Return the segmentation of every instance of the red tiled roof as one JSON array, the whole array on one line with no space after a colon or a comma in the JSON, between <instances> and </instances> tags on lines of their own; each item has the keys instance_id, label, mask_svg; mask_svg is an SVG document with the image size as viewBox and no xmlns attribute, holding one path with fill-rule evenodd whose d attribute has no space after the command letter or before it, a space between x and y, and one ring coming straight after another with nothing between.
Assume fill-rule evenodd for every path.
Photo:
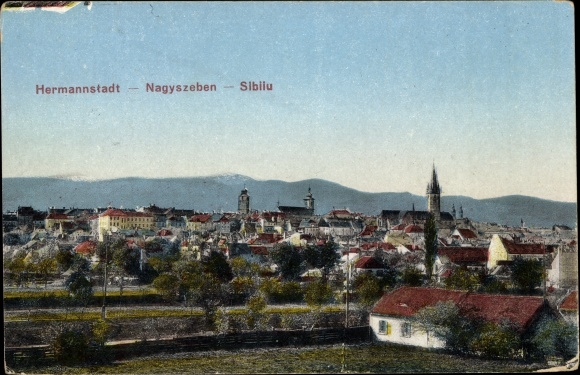
<instances>
[{"instance_id":1,"label":"red tiled roof","mask_svg":"<svg viewBox=\"0 0 580 375\"><path fill-rule=\"evenodd\" d=\"M333 210L327 215L332 216L350 216L353 214L348 210L344 209L342 209L337 210Z\"/></svg>"},{"instance_id":2,"label":"red tiled roof","mask_svg":"<svg viewBox=\"0 0 580 375\"><path fill-rule=\"evenodd\" d=\"M172 231L171 231L167 229L163 229L159 231L158 231L157 235L162 236L171 236L173 235Z\"/></svg>"},{"instance_id":3,"label":"red tiled roof","mask_svg":"<svg viewBox=\"0 0 580 375\"><path fill-rule=\"evenodd\" d=\"M404 230L405 233L423 233L423 228L419 227L421 226L411 224L405 227Z\"/></svg>"},{"instance_id":4,"label":"red tiled roof","mask_svg":"<svg viewBox=\"0 0 580 375\"><path fill-rule=\"evenodd\" d=\"M348 250L344 251L343 250L343 254L349 254L347 253L356 254L360 252L360 248L356 247L353 247Z\"/></svg>"},{"instance_id":5,"label":"red tiled roof","mask_svg":"<svg viewBox=\"0 0 580 375\"><path fill-rule=\"evenodd\" d=\"M114 209L110 208L111 209L108 209L100 215L101 217L110 216L127 216L127 213L123 211L118 209Z\"/></svg>"},{"instance_id":6,"label":"red tiled roof","mask_svg":"<svg viewBox=\"0 0 580 375\"><path fill-rule=\"evenodd\" d=\"M452 263L483 263L487 262L488 258L488 248L476 247L443 247L438 249L438 254L444 256L448 257Z\"/></svg>"},{"instance_id":7,"label":"red tiled roof","mask_svg":"<svg viewBox=\"0 0 580 375\"><path fill-rule=\"evenodd\" d=\"M566 297L560 305L560 309L563 310L578 310L578 293L577 291L573 291Z\"/></svg>"},{"instance_id":8,"label":"red tiled roof","mask_svg":"<svg viewBox=\"0 0 580 375\"><path fill-rule=\"evenodd\" d=\"M205 223L211 219L211 215L207 214L200 214L198 215L194 215L190 218L190 222L196 222Z\"/></svg>"},{"instance_id":9,"label":"red tiled roof","mask_svg":"<svg viewBox=\"0 0 580 375\"><path fill-rule=\"evenodd\" d=\"M278 240L280 236L279 237L278 233L261 233L257 236L259 237L255 240L264 243L276 243Z\"/></svg>"},{"instance_id":10,"label":"red tiled roof","mask_svg":"<svg viewBox=\"0 0 580 375\"><path fill-rule=\"evenodd\" d=\"M506 318L520 328L526 328L531 322L543 305L542 297L479 294L436 288L408 287L402 287L384 295L374 307L371 313L398 316L412 316L425 307L434 305L440 301L452 301L459 307L460 311L490 322L499 323Z\"/></svg>"},{"instance_id":11,"label":"red tiled roof","mask_svg":"<svg viewBox=\"0 0 580 375\"><path fill-rule=\"evenodd\" d=\"M153 215L149 213L139 212L132 212L134 211L129 212L118 209L115 209L111 208L109 209L108 209L99 216L101 217L112 216L117 217L121 216L125 217L129 216L130 217L152 217Z\"/></svg>"},{"instance_id":12,"label":"red tiled roof","mask_svg":"<svg viewBox=\"0 0 580 375\"><path fill-rule=\"evenodd\" d=\"M281 212L272 212L268 211L262 213L262 217L267 220L270 221L275 218L282 219L286 218L285 217L285 213Z\"/></svg>"},{"instance_id":13,"label":"red tiled roof","mask_svg":"<svg viewBox=\"0 0 580 375\"><path fill-rule=\"evenodd\" d=\"M382 269L383 265L375 258L371 256L365 256L358 259L355 265L355 268L362 269Z\"/></svg>"},{"instance_id":14,"label":"red tiled roof","mask_svg":"<svg viewBox=\"0 0 580 375\"><path fill-rule=\"evenodd\" d=\"M68 217L66 214L56 213L50 213L46 218L46 219L50 219L59 220L68 219Z\"/></svg>"},{"instance_id":15,"label":"red tiled roof","mask_svg":"<svg viewBox=\"0 0 580 375\"><path fill-rule=\"evenodd\" d=\"M504 246L509 254L518 255L522 255L526 254L529 255L536 254L538 255L545 254L545 247L543 244L529 243L524 244L520 243L516 243L508 240L504 238L500 237Z\"/></svg>"},{"instance_id":16,"label":"red tiled roof","mask_svg":"<svg viewBox=\"0 0 580 375\"><path fill-rule=\"evenodd\" d=\"M263 246L250 246L250 248L252 252L252 254L259 255L268 255L269 253L267 247Z\"/></svg>"},{"instance_id":17,"label":"red tiled roof","mask_svg":"<svg viewBox=\"0 0 580 375\"><path fill-rule=\"evenodd\" d=\"M75 252L81 254L86 255L94 253L97 247L97 244L93 241L84 241L76 246L74 249Z\"/></svg>"},{"instance_id":18,"label":"red tiled roof","mask_svg":"<svg viewBox=\"0 0 580 375\"><path fill-rule=\"evenodd\" d=\"M367 225L359 235L362 236L370 236L376 231L378 227L376 226L371 225Z\"/></svg>"},{"instance_id":19,"label":"red tiled roof","mask_svg":"<svg viewBox=\"0 0 580 375\"><path fill-rule=\"evenodd\" d=\"M401 223L402 224L399 224L391 228L391 230L403 231L405 228L405 224Z\"/></svg>"},{"instance_id":20,"label":"red tiled roof","mask_svg":"<svg viewBox=\"0 0 580 375\"><path fill-rule=\"evenodd\" d=\"M470 239L477 238L477 236L472 230L468 229L459 228L457 229L461 236L466 239Z\"/></svg>"}]
</instances>

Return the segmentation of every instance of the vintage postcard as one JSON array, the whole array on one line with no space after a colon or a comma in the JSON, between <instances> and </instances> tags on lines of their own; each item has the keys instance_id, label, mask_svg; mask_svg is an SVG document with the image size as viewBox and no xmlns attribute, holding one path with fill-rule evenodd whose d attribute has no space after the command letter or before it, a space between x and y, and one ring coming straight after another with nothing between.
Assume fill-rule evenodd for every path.
<instances>
[{"instance_id":1,"label":"vintage postcard","mask_svg":"<svg viewBox=\"0 0 580 375\"><path fill-rule=\"evenodd\" d=\"M575 47L574 3L564 1L226 2L6 1L1 12L3 274L5 371L15 373L302 373L511 372L578 369L578 296Z\"/></svg>"}]
</instances>

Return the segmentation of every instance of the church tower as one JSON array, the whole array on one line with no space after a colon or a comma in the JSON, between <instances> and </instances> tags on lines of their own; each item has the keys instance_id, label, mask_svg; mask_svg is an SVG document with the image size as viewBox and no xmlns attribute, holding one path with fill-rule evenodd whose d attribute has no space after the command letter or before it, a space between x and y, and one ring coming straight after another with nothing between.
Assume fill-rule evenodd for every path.
<instances>
[{"instance_id":1,"label":"church tower","mask_svg":"<svg viewBox=\"0 0 580 375\"><path fill-rule=\"evenodd\" d=\"M433 164L433 169L431 182L428 184L426 193L428 202L428 212L434 215L436 220L439 221L440 219L440 202L441 188L438 182L437 175L434 165Z\"/></svg>"},{"instance_id":2,"label":"church tower","mask_svg":"<svg viewBox=\"0 0 580 375\"><path fill-rule=\"evenodd\" d=\"M250 197L248 193L248 191L245 186L244 188L241 192L238 198L238 211L243 214L248 214L250 211Z\"/></svg>"},{"instance_id":3,"label":"church tower","mask_svg":"<svg viewBox=\"0 0 580 375\"><path fill-rule=\"evenodd\" d=\"M312 211L313 214L314 210L314 199L309 186L308 191L308 193L306 197L305 199L304 197L305 207L307 209L308 209Z\"/></svg>"}]
</instances>

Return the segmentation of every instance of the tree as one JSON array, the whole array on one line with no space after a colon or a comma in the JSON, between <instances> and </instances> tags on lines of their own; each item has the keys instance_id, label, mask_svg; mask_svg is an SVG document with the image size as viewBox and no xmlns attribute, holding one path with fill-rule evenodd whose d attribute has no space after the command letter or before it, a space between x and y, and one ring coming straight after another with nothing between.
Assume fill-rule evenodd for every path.
<instances>
[{"instance_id":1,"label":"tree","mask_svg":"<svg viewBox=\"0 0 580 375\"><path fill-rule=\"evenodd\" d=\"M76 254L73 259L70 269L73 271L65 282L65 286L69 292L70 296L75 300L81 303L83 309L89 303L94 293L91 281L90 280L90 262L82 256Z\"/></svg>"},{"instance_id":2,"label":"tree","mask_svg":"<svg viewBox=\"0 0 580 375\"><path fill-rule=\"evenodd\" d=\"M423 277L422 273L416 268L414 267L408 267L403 270L402 276L402 280L403 284L410 286L418 286L422 285L422 281Z\"/></svg>"},{"instance_id":3,"label":"tree","mask_svg":"<svg viewBox=\"0 0 580 375\"><path fill-rule=\"evenodd\" d=\"M119 279L120 297L123 293L123 285L125 275L139 275L140 271L140 249L133 249L129 248L124 240L118 240L113 243L110 249L111 254L111 263L116 274Z\"/></svg>"},{"instance_id":4,"label":"tree","mask_svg":"<svg viewBox=\"0 0 580 375\"><path fill-rule=\"evenodd\" d=\"M486 275L483 279L482 284L480 288L482 292L487 293L491 293L496 294L503 293L507 292L507 288L506 283L500 280L496 276L490 275Z\"/></svg>"},{"instance_id":5,"label":"tree","mask_svg":"<svg viewBox=\"0 0 580 375\"><path fill-rule=\"evenodd\" d=\"M40 274L41 273L43 277L45 289L46 289L48 281L48 276L53 273L57 271L57 262L55 259L45 258L40 260L36 267L36 268Z\"/></svg>"},{"instance_id":6,"label":"tree","mask_svg":"<svg viewBox=\"0 0 580 375\"><path fill-rule=\"evenodd\" d=\"M3 236L3 244L6 245L11 246L18 245L20 242L20 237L18 234L14 233L5 233Z\"/></svg>"},{"instance_id":7,"label":"tree","mask_svg":"<svg viewBox=\"0 0 580 375\"><path fill-rule=\"evenodd\" d=\"M93 289L92 284L86 275L81 272L76 271L72 273L66 281L65 283L66 287L69 292L70 296L75 300L81 303L83 308L87 306L91 299L94 293Z\"/></svg>"},{"instance_id":8,"label":"tree","mask_svg":"<svg viewBox=\"0 0 580 375\"><path fill-rule=\"evenodd\" d=\"M417 329L430 335L445 343L445 346L453 351L460 353L465 353L469 351L469 346L478 329L479 322L466 316L462 316L457 305L450 301L443 302L439 301L434 305L426 307L418 311L415 316L416 320Z\"/></svg>"},{"instance_id":9,"label":"tree","mask_svg":"<svg viewBox=\"0 0 580 375\"><path fill-rule=\"evenodd\" d=\"M14 257L3 265L10 273L12 279L16 280L17 288L21 286L23 279L23 275L27 268L26 264L24 260L25 254L23 253Z\"/></svg>"},{"instance_id":10,"label":"tree","mask_svg":"<svg viewBox=\"0 0 580 375\"><path fill-rule=\"evenodd\" d=\"M545 319L539 323L538 328L530 341L531 347L530 353L532 357L539 358L544 358L550 356L557 356L567 360L573 357L578 351L578 329L563 320Z\"/></svg>"},{"instance_id":11,"label":"tree","mask_svg":"<svg viewBox=\"0 0 580 375\"><path fill-rule=\"evenodd\" d=\"M204 311L207 327L213 330L215 327L215 315L219 306L223 305L227 295L226 290L227 284L221 281L228 278L220 279L214 274L215 270L220 268L220 260L210 264L218 264L219 267L215 268L209 267L198 261L188 261L190 262L179 264L176 267L179 272L179 287L180 291L190 303L193 307L194 304L201 307Z\"/></svg>"},{"instance_id":12,"label":"tree","mask_svg":"<svg viewBox=\"0 0 580 375\"><path fill-rule=\"evenodd\" d=\"M231 267L227 260L226 256L221 252L215 251L211 251L208 256L203 258L201 262L203 268L203 272L211 275L216 278L221 282L228 282L233 279L233 275Z\"/></svg>"},{"instance_id":13,"label":"tree","mask_svg":"<svg viewBox=\"0 0 580 375\"><path fill-rule=\"evenodd\" d=\"M305 287L304 298L308 306L310 306L313 310L313 323L312 328L317 324L321 313L322 306L330 301L333 295L332 290L328 284L325 280L317 280L312 282L311 282Z\"/></svg>"},{"instance_id":14,"label":"tree","mask_svg":"<svg viewBox=\"0 0 580 375\"><path fill-rule=\"evenodd\" d=\"M286 280L292 281L297 279L301 272L302 256L294 246L286 243L274 246L270 253L270 257L274 263L278 266L281 276Z\"/></svg>"},{"instance_id":15,"label":"tree","mask_svg":"<svg viewBox=\"0 0 580 375\"><path fill-rule=\"evenodd\" d=\"M262 328L264 321L264 313L266 309L267 305L265 297L260 293L258 293L250 297L246 305L248 312L247 321L249 329L253 329L257 327Z\"/></svg>"},{"instance_id":16,"label":"tree","mask_svg":"<svg viewBox=\"0 0 580 375\"><path fill-rule=\"evenodd\" d=\"M332 290L325 281L321 280L317 280L311 282L305 287L304 298L308 306L318 309L324 304L328 303L332 297Z\"/></svg>"},{"instance_id":17,"label":"tree","mask_svg":"<svg viewBox=\"0 0 580 375\"><path fill-rule=\"evenodd\" d=\"M305 248L303 254L304 259L311 267L321 269L322 277L325 281L327 279L331 269L336 265L340 258L337 251L338 245L332 241L328 241L323 245L312 245Z\"/></svg>"},{"instance_id":18,"label":"tree","mask_svg":"<svg viewBox=\"0 0 580 375\"><path fill-rule=\"evenodd\" d=\"M232 259L231 258L230 263L231 269L234 277L244 277L253 276L256 274L254 265L245 259L241 257L236 257Z\"/></svg>"},{"instance_id":19,"label":"tree","mask_svg":"<svg viewBox=\"0 0 580 375\"><path fill-rule=\"evenodd\" d=\"M273 278L265 278L260 282L259 290L265 297L268 302L275 303L286 303L303 301L304 297L304 291L298 282L292 281L281 282Z\"/></svg>"},{"instance_id":20,"label":"tree","mask_svg":"<svg viewBox=\"0 0 580 375\"><path fill-rule=\"evenodd\" d=\"M511 279L517 289L524 293L531 294L535 289L541 285L544 278L544 268L542 262L536 259L525 259L520 256L516 256L510 266L511 274Z\"/></svg>"},{"instance_id":21,"label":"tree","mask_svg":"<svg viewBox=\"0 0 580 375\"><path fill-rule=\"evenodd\" d=\"M380 299L383 294L383 290L381 286L380 280L371 272L363 272L365 273L358 274L355 278L353 284L356 295L356 301L361 305L367 310L368 310Z\"/></svg>"},{"instance_id":22,"label":"tree","mask_svg":"<svg viewBox=\"0 0 580 375\"><path fill-rule=\"evenodd\" d=\"M396 286L400 282L401 276L400 272L394 267L389 265L390 264L385 264L385 268L381 271L377 272L376 276L379 277L380 283L383 288L392 288Z\"/></svg>"},{"instance_id":23,"label":"tree","mask_svg":"<svg viewBox=\"0 0 580 375\"><path fill-rule=\"evenodd\" d=\"M445 342L449 336L450 328L459 318L459 309L453 302L447 301L449 302L438 302L434 305L425 307L417 312L415 316L418 330L425 333L432 334L439 339Z\"/></svg>"},{"instance_id":24,"label":"tree","mask_svg":"<svg viewBox=\"0 0 580 375\"><path fill-rule=\"evenodd\" d=\"M58 269L60 272L64 272L68 270L72 265L74 258L74 254L70 251L66 249L59 249L56 254L55 259L56 260Z\"/></svg>"},{"instance_id":25,"label":"tree","mask_svg":"<svg viewBox=\"0 0 580 375\"><path fill-rule=\"evenodd\" d=\"M153 281L153 285L156 290L160 293L163 299L169 302L175 301L177 296L180 284L179 278L173 274L165 273L160 275Z\"/></svg>"},{"instance_id":26,"label":"tree","mask_svg":"<svg viewBox=\"0 0 580 375\"><path fill-rule=\"evenodd\" d=\"M206 321L206 326L213 331L215 328L215 315L218 308L224 303L226 296L226 292L224 286L218 278L210 274L205 274L199 281L196 288L190 289L190 294L193 301L203 309Z\"/></svg>"},{"instance_id":27,"label":"tree","mask_svg":"<svg viewBox=\"0 0 580 375\"><path fill-rule=\"evenodd\" d=\"M438 240L437 235L436 220L434 215L429 214L424 227L425 254L425 268L428 282L430 282L432 277L433 267L437 253L437 242Z\"/></svg>"},{"instance_id":28,"label":"tree","mask_svg":"<svg viewBox=\"0 0 580 375\"><path fill-rule=\"evenodd\" d=\"M479 284L479 276L471 272L465 268L459 268L454 270L450 276L445 280L445 284L446 288L450 289L454 289L471 291L475 291Z\"/></svg>"}]
</instances>

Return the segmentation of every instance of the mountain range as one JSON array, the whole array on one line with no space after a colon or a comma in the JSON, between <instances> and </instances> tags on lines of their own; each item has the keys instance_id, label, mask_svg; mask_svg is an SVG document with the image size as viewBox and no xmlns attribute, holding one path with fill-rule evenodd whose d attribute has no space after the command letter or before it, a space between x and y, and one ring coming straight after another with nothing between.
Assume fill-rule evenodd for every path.
<instances>
[{"instance_id":1,"label":"mountain range","mask_svg":"<svg viewBox=\"0 0 580 375\"><path fill-rule=\"evenodd\" d=\"M154 204L160 207L173 207L179 209L194 209L198 211L236 211L238 195L244 187L248 189L252 210L276 210L278 205L289 206L303 206L303 201L310 187L315 200L315 214L324 214L333 209L347 209L369 215L377 215L383 210L426 210L427 204L426 196L395 192L373 193L363 192L321 179L311 179L295 182L288 182L277 180L257 180L244 176L231 174L205 177L153 179L147 178L126 178L88 181L80 179L43 177L25 178L2 178L2 212L14 210L19 206L30 206L39 210L45 210L49 207L63 207L88 208L112 206L120 208L133 208ZM453 204L458 212L463 207L464 216L476 221L489 222L519 227L522 219L529 227L548 227L559 224L575 227L577 223L577 203L552 201L528 196L514 195L488 199L475 199L464 196L441 196L441 210L451 212Z\"/></svg>"}]
</instances>

